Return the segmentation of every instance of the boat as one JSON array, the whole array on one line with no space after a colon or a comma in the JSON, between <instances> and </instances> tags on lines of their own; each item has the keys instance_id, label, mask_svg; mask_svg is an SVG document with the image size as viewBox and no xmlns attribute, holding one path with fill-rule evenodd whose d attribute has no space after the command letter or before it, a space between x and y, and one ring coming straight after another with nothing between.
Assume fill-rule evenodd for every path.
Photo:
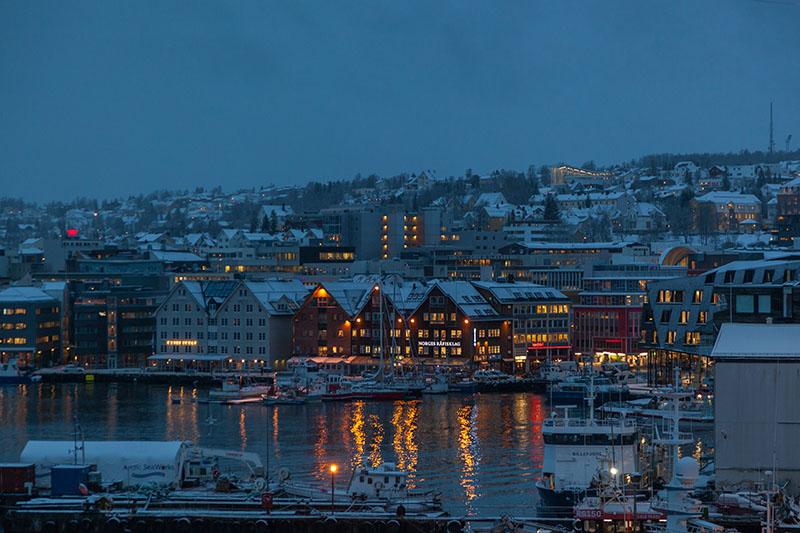
<instances>
[{"instance_id":1,"label":"boat","mask_svg":"<svg viewBox=\"0 0 800 533\"><path fill-rule=\"evenodd\" d=\"M651 525L665 519L666 515L653 507L653 503L640 494L627 494L608 479L607 483L597 496L588 496L582 499L574 508L574 529L586 531L610 530L635 532L648 530Z\"/></svg>"},{"instance_id":2,"label":"boat","mask_svg":"<svg viewBox=\"0 0 800 533\"><path fill-rule=\"evenodd\" d=\"M25 374L20 370L18 362L18 357L11 357L7 363L0 363L0 384L28 384L41 381L41 376L37 375Z\"/></svg>"},{"instance_id":3,"label":"boat","mask_svg":"<svg viewBox=\"0 0 800 533\"><path fill-rule=\"evenodd\" d=\"M673 407L670 401L664 399L657 391L654 396L621 402L608 402L597 409L600 413L637 417L661 419L672 416ZM680 423L690 422L694 424L713 424L714 420L713 409L711 403L696 399L694 393L686 392L684 396L679 399Z\"/></svg>"},{"instance_id":4,"label":"boat","mask_svg":"<svg viewBox=\"0 0 800 533\"><path fill-rule=\"evenodd\" d=\"M269 405L301 405L305 403L305 399L302 395L297 395L293 390L288 393L280 392L273 394L264 394L260 396L262 403Z\"/></svg>"},{"instance_id":5,"label":"boat","mask_svg":"<svg viewBox=\"0 0 800 533\"><path fill-rule=\"evenodd\" d=\"M449 392L449 386L446 376L439 374L435 374L426 379L425 386L421 393L430 395L437 394L445 394Z\"/></svg>"},{"instance_id":6,"label":"boat","mask_svg":"<svg viewBox=\"0 0 800 533\"><path fill-rule=\"evenodd\" d=\"M441 503L438 492L413 490L408 487L407 473L398 469L394 463L384 462L376 468L362 467L354 471L346 487L338 488L330 484L316 484L293 481L287 470L280 474L281 488L287 495L312 500L323 500L341 502L372 502L386 509L396 508L400 506L409 511L434 511L441 510Z\"/></svg>"},{"instance_id":7,"label":"boat","mask_svg":"<svg viewBox=\"0 0 800 533\"><path fill-rule=\"evenodd\" d=\"M613 466L623 472L639 471L639 451L640 437L639 430L633 419L596 420L594 416L594 397L591 381L588 393L588 418L570 418L569 410L575 406L562 406L563 416L554 415L543 422L542 429L544 452L542 477L536 484L541 510L544 514L566 517L573 516L573 507L584 497L597 495L598 482L596 474L605 462L610 461Z\"/></svg>"},{"instance_id":8,"label":"boat","mask_svg":"<svg viewBox=\"0 0 800 533\"><path fill-rule=\"evenodd\" d=\"M589 379L585 378L572 378L567 380L552 384L548 392L548 397L552 403L566 403L581 404L586 403L591 388L593 391L594 402L600 404L615 400L624 401L629 397L630 392L627 386L614 384L607 378L594 378L592 375ZM589 382L593 380L594 386Z\"/></svg>"},{"instance_id":9,"label":"boat","mask_svg":"<svg viewBox=\"0 0 800 533\"><path fill-rule=\"evenodd\" d=\"M473 377L474 381L481 383L502 383L516 380L516 378L512 376L495 369L490 369L488 370L478 370L474 372Z\"/></svg>"},{"instance_id":10,"label":"boat","mask_svg":"<svg viewBox=\"0 0 800 533\"><path fill-rule=\"evenodd\" d=\"M209 391L209 398L225 400L230 399L258 398L265 394L271 394L274 388L268 385L257 384L240 377L238 378L228 378L223 380L221 388Z\"/></svg>"}]
</instances>

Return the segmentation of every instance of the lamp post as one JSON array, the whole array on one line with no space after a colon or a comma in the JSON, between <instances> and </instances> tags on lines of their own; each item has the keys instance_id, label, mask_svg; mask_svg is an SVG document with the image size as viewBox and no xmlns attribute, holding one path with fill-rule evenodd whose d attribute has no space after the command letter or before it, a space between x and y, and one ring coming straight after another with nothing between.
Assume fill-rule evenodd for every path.
<instances>
[{"instance_id":1,"label":"lamp post","mask_svg":"<svg viewBox=\"0 0 800 533\"><path fill-rule=\"evenodd\" d=\"M333 514L334 510L334 488L335 474L337 470L337 466L334 464L330 466L331 478L331 514Z\"/></svg>"}]
</instances>

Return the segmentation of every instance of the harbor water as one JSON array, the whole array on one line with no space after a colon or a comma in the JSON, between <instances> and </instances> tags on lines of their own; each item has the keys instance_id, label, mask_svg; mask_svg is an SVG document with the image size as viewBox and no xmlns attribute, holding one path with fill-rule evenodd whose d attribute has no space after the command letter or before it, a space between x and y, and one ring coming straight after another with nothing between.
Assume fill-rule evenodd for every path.
<instances>
[{"instance_id":1,"label":"harbor water","mask_svg":"<svg viewBox=\"0 0 800 533\"><path fill-rule=\"evenodd\" d=\"M0 462L16 462L28 439L71 440L74 415L83 428L86 440L189 440L200 446L234 449L258 453L265 461L268 454L271 473L286 467L294 478L330 484L329 465L338 464L337 486L345 485L353 469L363 464L375 466L387 461L410 473L408 481L416 487L441 491L445 509L455 515L536 515L536 480L540 478L544 445L540 427L551 411L545 396L531 393L449 394L395 402L320 403L304 405L265 406L259 403L238 405L209 404L192 401L206 398L209 390L141 384L96 384L41 384L0 388ZM701 439L686 452L698 456L706 451Z\"/></svg>"}]
</instances>

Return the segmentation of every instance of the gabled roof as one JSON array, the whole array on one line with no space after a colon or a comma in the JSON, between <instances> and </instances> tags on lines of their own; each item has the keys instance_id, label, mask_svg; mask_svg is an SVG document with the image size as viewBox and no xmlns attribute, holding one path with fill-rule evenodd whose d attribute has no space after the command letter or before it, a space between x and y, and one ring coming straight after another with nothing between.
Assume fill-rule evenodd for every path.
<instances>
[{"instance_id":1,"label":"gabled roof","mask_svg":"<svg viewBox=\"0 0 800 533\"><path fill-rule=\"evenodd\" d=\"M442 281L436 280L434 283L444 295L451 299L468 318L475 319L498 318L499 316L495 310L485 299L470 282L464 281Z\"/></svg>"},{"instance_id":2,"label":"gabled roof","mask_svg":"<svg viewBox=\"0 0 800 533\"><path fill-rule=\"evenodd\" d=\"M473 282L474 286L491 292L494 297L501 303L505 304L509 304L517 302L529 302L537 300L568 299L563 293L552 288L536 284L524 282L503 283L497 282Z\"/></svg>"},{"instance_id":3,"label":"gabled roof","mask_svg":"<svg viewBox=\"0 0 800 533\"><path fill-rule=\"evenodd\" d=\"M311 288L303 284L298 280L266 280L262 281L246 281L242 283L246 286L268 313L272 315L280 315L293 314L297 311L311 291ZM286 303L286 309L279 308L279 303Z\"/></svg>"},{"instance_id":4,"label":"gabled roof","mask_svg":"<svg viewBox=\"0 0 800 533\"><path fill-rule=\"evenodd\" d=\"M375 281L364 281L344 280L340 281L326 282L320 283L319 287L323 288L339 305L350 317L355 317L366 303L371 293L377 284Z\"/></svg>"}]
</instances>

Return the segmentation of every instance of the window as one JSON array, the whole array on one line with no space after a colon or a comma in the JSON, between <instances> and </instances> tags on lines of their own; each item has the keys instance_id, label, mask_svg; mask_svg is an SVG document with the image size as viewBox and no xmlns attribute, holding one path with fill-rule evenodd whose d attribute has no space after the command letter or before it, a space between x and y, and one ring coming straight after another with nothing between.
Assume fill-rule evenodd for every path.
<instances>
[{"instance_id":1,"label":"window","mask_svg":"<svg viewBox=\"0 0 800 533\"><path fill-rule=\"evenodd\" d=\"M771 314L771 299L770 295L758 295L758 314Z\"/></svg>"},{"instance_id":2,"label":"window","mask_svg":"<svg viewBox=\"0 0 800 533\"><path fill-rule=\"evenodd\" d=\"M160 324L163 325L167 325L167 321L166 317L161 317L160 320Z\"/></svg>"},{"instance_id":3,"label":"window","mask_svg":"<svg viewBox=\"0 0 800 533\"><path fill-rule=\"evenodd\" d=\"M754 295L735 295L735 313L754 313Z\"/></svg>"},{"instance_id":4,"label":"window","mask_svg":"<svg viewBox=\"0 0 800 533\"><path fill-rule=\"evenodd\" d=\"M685 335L685 344L690 345L698 345L700 342L700 332L691 332L687 331Z\"/></svg>"},{"instance_id":5,"label":"window","mask_svg":"<svg viewBox=\"0 0 800 533\"><path fill-rule=\"evenodd\" d=\"M751 283L753 280L754 274L754 270L750 269L746 269L744 273L744 280L743 278L744 283Z\"/></svg>"},{"instance_id":6,"label":"window","mask_svg":"<svg viewBox=\"0 0 800 533\"><path fill-rule=\"evenodd\" d=\"M725 272L724 281L724 283L734 283L735 271L731 270Z\"/></svg>"},{"instance_id":7,"label":"window","mask_svg":"<svg viewBox=\"0 0 800 533\"><path fill-rule=\"evenodd\" d=\"M662 312L660 320L661 323L667 323L670 321L671 317L671 311L670 309L666 309L662 311Z\"/></svg>"},{"instance_id":8,"label":"window","mask_svg":"<svg viewBox=\"0 0 800 533\"><path fill-rule=\"evenodd\" d=\"M707 311L702 311L698 313L698 317L697 322L699 324L703 324L707 323L707 319L708 313Z\"/></svg>"},{"instance_id":9,"label":"window","mask_svg":"<svg viewBox=\"0 0 800 533\"><path fill-rule=\"evenodd\" d=\"M667 331L666 339L666 343L669 344L674 344L676 336L676 332L674 331Z\"/></svg>"},{"instance_id":10,"label":"window","mask_svg":"<svg viewBox=\"0 0 800 533\"><path fill-rule=\"evenodd\" d=\"M703 290L695 290L693 294L693 298L692 302L693 304L697 304L702 303L703 295Z\"/></svg>"},{"instance_id":11,"label":"window","mask_svg":"<svg viewBox=\"0 0 800 533\"><path fill-rule=\"evenodd\" d=\"M768 269L763 272L762 284L763 283L770 283L773 281L774 275L774 270Z\"/></svg>"},{"instance_id":12,"label":"window","mask_svg":"<svg viewBox=\"0 0 800 533\"><path fill-rule=\"evenodd\" d=\"M685 324L688 322L690 313L688 310L682 310L680 313L679 319L679 323L681 324Z\"/></svg>"}]
</instances>

